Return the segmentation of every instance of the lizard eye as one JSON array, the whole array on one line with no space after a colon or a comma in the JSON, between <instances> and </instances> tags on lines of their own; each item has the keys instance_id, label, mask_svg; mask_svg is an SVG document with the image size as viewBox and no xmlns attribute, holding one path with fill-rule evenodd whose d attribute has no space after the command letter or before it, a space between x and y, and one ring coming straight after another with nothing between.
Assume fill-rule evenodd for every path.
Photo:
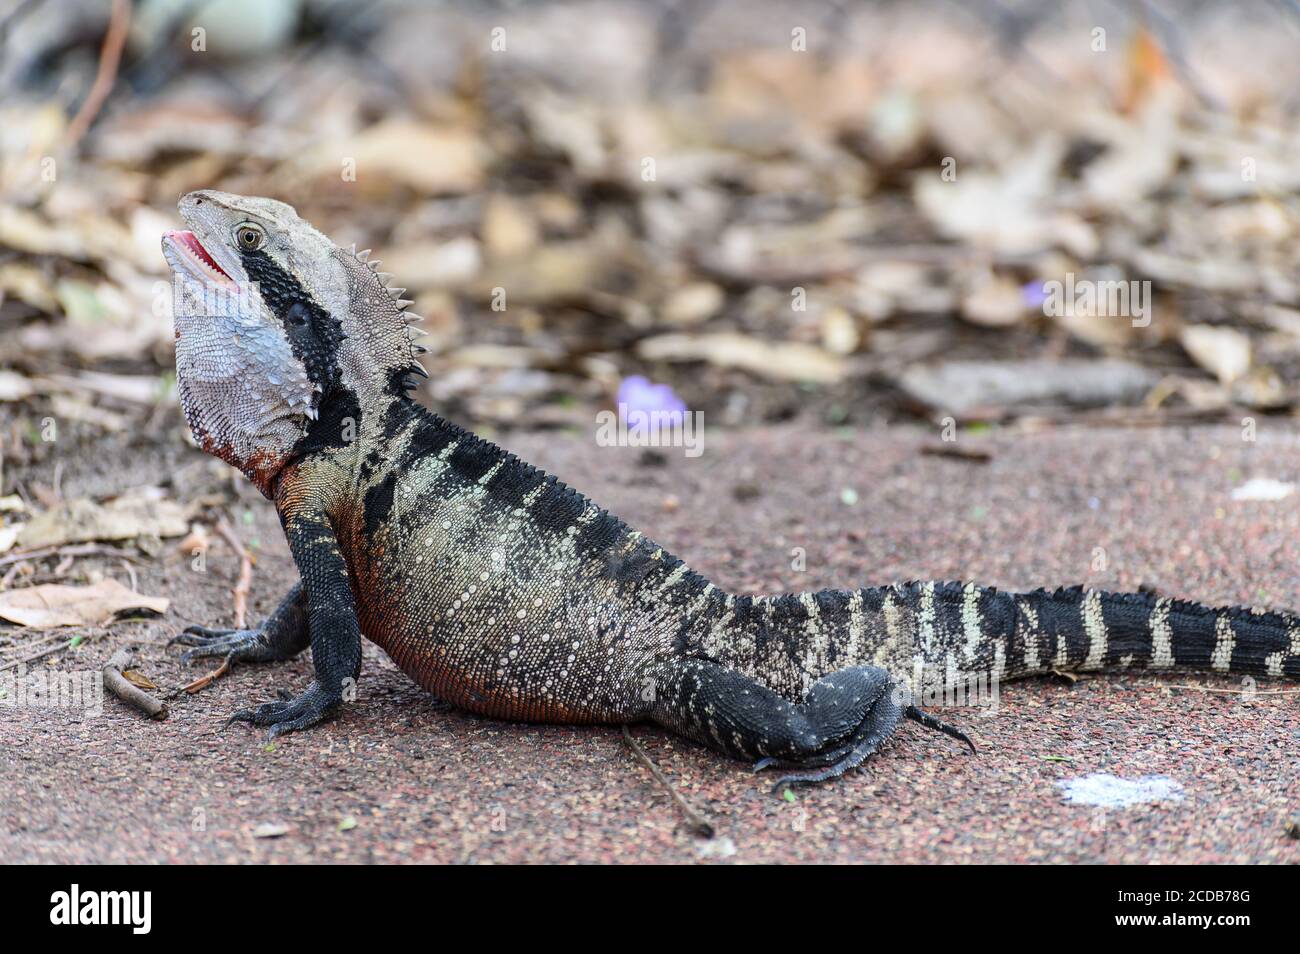
<instances>
[{"instance_id":1,"label":"lizard eye","mask_svg":"<svg viewBox=\"0 0 1300 954\"><path fill-rule=\"evenodd\" d=\"M261 227L253 223L246 222L235 227L235 240L240 249L246 251L253 251L261 248L265 241L265 234Z\"/></svg>"}]
</instances>

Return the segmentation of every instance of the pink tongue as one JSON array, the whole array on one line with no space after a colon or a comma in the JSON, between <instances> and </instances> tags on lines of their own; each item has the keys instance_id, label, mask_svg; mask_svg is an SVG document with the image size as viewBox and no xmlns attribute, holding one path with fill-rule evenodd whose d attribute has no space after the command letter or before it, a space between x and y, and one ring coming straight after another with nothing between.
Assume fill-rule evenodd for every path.
<instances>
[{"instance_id":1,"label":"pink tongue","mask_svg":"<svg viewBox=\"0 0 1300 954\"><path fill-rule=\"evenodd\" d=\"M215 261L198 240L192 231L186 230L170 230L165 233L167 237L180 244L184 245L215 270L226 277L230 277Z\"/></svg>"}]
</instances>

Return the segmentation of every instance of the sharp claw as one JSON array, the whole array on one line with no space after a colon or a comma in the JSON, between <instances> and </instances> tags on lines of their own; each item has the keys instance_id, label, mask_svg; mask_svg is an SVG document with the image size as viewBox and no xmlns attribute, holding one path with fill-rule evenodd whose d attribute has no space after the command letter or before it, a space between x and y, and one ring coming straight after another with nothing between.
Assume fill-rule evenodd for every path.
<instances>
[{"instance_id":1,"label":"sharp claw","mask_svg":"<svg viewBox=\"0 0 1300 954\"><path fill-rule=\"evenodd\" d=\"M220 731L225 732L234 722L246 722L251 723L253 720L253 714L252 710L239 710L231 715L223 724Z\"/></svg>"},{"instance_id":2,"label":"sharp claw","mask_svg":"<svg viewBox=\"0 0 1300 954\"><path fill-rule=\"evenodd\" d=\"M970 749L972 754L978 754L976 747L970 738L961 730L914 706L908 706L905 711L906 716L928 728L941 732L966 744Z\"/></svg>"},{"instance_id":3,"label":"sharp claw","mask_svg":"<svg viewBox=\"0 0 1300 954\"><path fill-rule=\"evenodd\" d=\"M268 739L273 740L296 729L301 719L283 722L279 722L272 724L268 731Z\"/></svg>"}]
</instances>

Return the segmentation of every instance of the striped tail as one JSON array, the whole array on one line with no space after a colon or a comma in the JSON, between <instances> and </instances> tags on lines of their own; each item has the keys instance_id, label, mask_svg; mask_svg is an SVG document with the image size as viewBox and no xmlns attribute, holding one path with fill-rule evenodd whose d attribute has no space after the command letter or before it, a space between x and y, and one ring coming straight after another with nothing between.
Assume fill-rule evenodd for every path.
<instances>
[{"instance_id":1,"label":"striped tail","mask_svg":"<svg viewBox=\"0 0 1300 954\"><path fill-rule=\"evenodd\" d=\"M984 675L996 681L1057 671L1084 671L1114 668L1202 670L1255 676L1300 677L1300 617L1284 612L1262 612L1242 607L1215 607L1143 593L1114 593L1077 587L1016 593L956 582L914 582L853 591L831 590L772 598L730 596L694 628L694 648L703 656L751 675L785 696L797 700L822 676L853 666L874 664L910 681L918 663L933 673L954 670L964 675Z\"/></svg>"},{"instance_id":2,"label":"striped tail","mask_svg":"<svg viewBox=\"0 0 1300 954\"><path fill-rule=\"evenodd\" d=\"M1300 617L1286 612L1256 610L1238 606L1216 607L1144 593L1112 593L1075 587L1011 596L1018 617L1010 647L1020 654L1018 675L1047 671L1092 670L1133 667L1154 670L1184 669L1279 677L1300 677Z\"/></svg>"}]
</instances>

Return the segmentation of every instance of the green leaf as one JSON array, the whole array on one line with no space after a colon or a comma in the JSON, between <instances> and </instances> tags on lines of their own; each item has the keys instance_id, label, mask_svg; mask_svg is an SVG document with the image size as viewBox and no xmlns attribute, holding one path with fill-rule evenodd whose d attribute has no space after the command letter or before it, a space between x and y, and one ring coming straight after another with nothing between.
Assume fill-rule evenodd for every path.
<instances>
[{"instance_id":1,"label":"green leaf","mask_svg":"<svg viewBox=\"0 0 1300 954\"><path fill-rule=\"evenodd\" d=\"M783 793L782 797L786 802L793 803L796 801L796 797L794 793L790 788L786 788Z\"/></svg>"},{"instance_id":2,"label":"green leaf","mask_svg":"<svg viewBox=\"0 0 1300 954\"><path fill-rule=\"evenodd\" d=\"M349 831L357 827L358 823L355 817L351 815L346 815L339 822L337 828L338 832L344 832Z\"/></svg>"},{"instance_id":3,"label":"green leaf","mask_svg":"<svg viewBox=\"0 0 1300 954\"><path fill-rule=\"evenodd\" d=\"M1075 758L1061 755L1046 755L1039 758L1045 761L1060 762L1073 762Z\"/></svg>"}]
</instances>

